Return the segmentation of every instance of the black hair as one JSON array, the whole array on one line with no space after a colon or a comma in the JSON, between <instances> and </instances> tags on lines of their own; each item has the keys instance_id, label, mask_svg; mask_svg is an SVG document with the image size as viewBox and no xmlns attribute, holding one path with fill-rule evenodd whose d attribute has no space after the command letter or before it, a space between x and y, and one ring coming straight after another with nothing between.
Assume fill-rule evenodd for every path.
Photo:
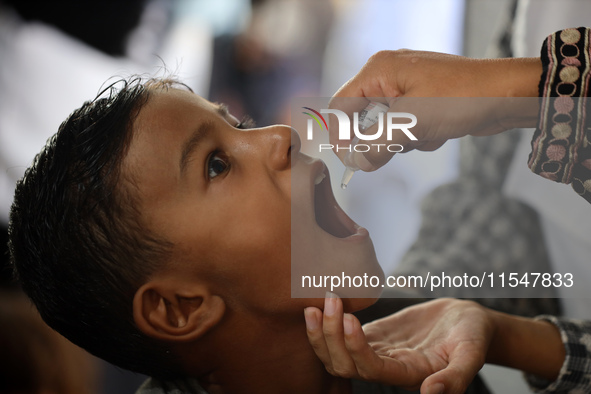
<instances>
[{"instance_id":1,"label":"black hair","mask_svg":"<svg viewBox=\"0 0 591 394\"><path fill-rule=\"evenodd\" d=\"M132 306L134 294L150 275L165 264L172 250L171 244L153 234L143 225L137 203L138 197L131 175L121 171L121 164L131 140L133 123L150 94L150 85L170 86L169 80L151 80L144 82L139 76L110 85L94 99L73 112L61 125L57 133L50 139L17 185L10 216L9 233L12 264L23 289L32 300L46 323L71 341L95 355L123 368L161 378L175 378L182 375L179 366L164 343L143 334L134 324Z\"/></svg>"}]
</instances>

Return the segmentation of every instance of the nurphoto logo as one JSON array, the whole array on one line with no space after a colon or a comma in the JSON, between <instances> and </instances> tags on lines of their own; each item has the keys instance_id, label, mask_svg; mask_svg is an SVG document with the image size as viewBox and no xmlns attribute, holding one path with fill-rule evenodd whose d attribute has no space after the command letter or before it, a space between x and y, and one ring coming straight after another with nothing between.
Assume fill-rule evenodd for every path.
<instances>
[{"instance_id":1,"label":"nurphoto logo","mask_svg":"<svg viewBox=\"0 0 591 394\"><path fill-rule=\"evenodd\" d=\"M403 151L403 146L399 144L395 144L375 143L369 144L357 143L360 141L374 141L380 139L383 135L385 130L387 141L392 141L392 136L395 131L401 131L411 140L416 141L417 139L409 130L417 124L417 120L416 116L410 113L400 112L380 112L376 114L376 118L372 120L363 127L364 119L367 114L362 112L361 117L358 112L353 112L353 128L351 128L351 122L349 117L345 112L334 109L321 109L317 111L309 107L301 107L311 112L302 112L310 117L307 122L307 131L306 138L312 141L314 133L314 123L318 124L321 130L323 129L328 130L328 124L323 114L332 114L336 116L338 123L338 140L353 140L353 143L347 147L337 146L336 150L344 150L362 152L368 152L373 146L378 152L382 148L386 149L391 152L397 153ZM375 133L371 134L364 134L363 131L367 129L372 123L378 123L378 127ZM323 150L332 150L336 148L333 144L319 144L319 153ZM410 122L403 123L399 123L400 119L410 120ZM353 129L354 137L350 136Z\"/></svg>"}]
</instances>

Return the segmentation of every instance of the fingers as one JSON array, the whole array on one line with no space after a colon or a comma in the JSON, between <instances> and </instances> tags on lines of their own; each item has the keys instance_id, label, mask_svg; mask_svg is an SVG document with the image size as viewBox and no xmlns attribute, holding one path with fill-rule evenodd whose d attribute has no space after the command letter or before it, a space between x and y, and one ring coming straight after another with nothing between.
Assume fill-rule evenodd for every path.
<instances>
[{"instance_id":1,"label":"fingers","mask_svg":"<svg viewBox=\"0 0 591 394\"><path fill-rule=\"evenodd\" d=\"M357 371L354 363L347 350L345 344L343 318L343 307L341 299L332 293L328 293L325 302L322 326L322 330L330 358L330 366L327 366L328 371L333 375L350 378L357 377Z\"/></svg>"},{"instance_id":2,"label":"fingers","mask_svg":"<svg viewBox=\"0 0 591 394\"><path fill-rule=\"evenodd\" d=\"M322 330L322 311L314 307L309 307L304 309L307 332L308 339L317 356L327 368L332 366L331 359L324 337Z\"/></svg>"},{"instance_id":3,"label":"fingers","mask_svg":"<svg viewBox=\"0 0 591 394\"><path fill-rule=\"evenodd\" d=\"M470 382L471 382L474 376L472 376L468 381L466 374L459 370L458 370L449 366L448 367L432 375L422 383L420 390L421 394L464 394Z\"/></svg>"},{"instance_id":4,"label":"fingers","mask_svg":"<svg viewBox=\"0 0 591 394\"><path fill-rule=\"evenodd\" d=\"M448 393L446 392L453 393L450 391L446 391L446 388L444 384L440 382L438 382L428 386L422 385L421 388L421 394L441 394Z\"/></svg>"},{"instance_id":5,"label":"fingers","mask_svg":"<svg viewBox=\"0 0 591 394\"><path fill-rule=\"evenodd\" d=\"M316 354L326 367L327 371L333 375L346 378L356 378L364 380L388 382L407 385L408 381L404 367L399 361L389 358L385 360L380 357L368 343L361 325L357 318L351 314L343 313L341 300L337 296L325 298L324 312L314 307L306 308L304 312L306 321L308 338ZM416 380L411 383L416 384Z\"/></svg>"},{"instance_id":6,"label":"fingers","mask_svg":"<svg viewBox=\"0 0 591 394\"><path fill-rule=\"evenodd\" d=\"M450 356L450 360L447 367L429 376L423 383L421 387L421 394L434 394L443 393L447 394L464 393L478 372L484 364L484 355L476 349L471 344L467 343L458 346Z\"/></svg>"},{"instance_id":7,"label":"fingers","mask_svg":"<svg viewBox=\"0 0 591 394\"><path fill-rule=\"evenodd\" d=\"M346 378L363 378L370 373L365 371L361 377L350 353L360 351L361 356L355 355L361 362L368 356L368 352L373 352L371 348L367 343L359 322L353 315L343 313L342 301L334 294L328 292L323 312L313 307L306 308L304 312L306 321L308 338L316 354L326 367L327 371L333 375ZM378 356L373 353L373 358Z\"/></svg>"},{"instance_id":8,"label":"fingers","mask_svg":"<svg viewBox=\"0 0 591 394\"><path fill-rule=\"evenodd\" d=\"M329 123L329 138L334 151L343 163L348 166L365 171L374 171L386 164L396 153L408 151L426 143L426 141L419 141L411 129L417 125L417 118L413 113L406 111L400 112L401 103L405 103L408 108L408 101L401 101L394 98L374 98L334 97L329 104L330 110ZM370 113L364 118L360 114L366 107ZM374 106L367 105L372 101L380 102L384 105ZM359 128L354 124L359 122Z\"/></svg>"},{"instance_id":9,"label":"fingers","mask_svg":"<svg viewBox=\"0 0 591 394\"><path fill-rule=\"evenodd\" d=\"M385 376L385 360L379 357L374 350L369 344L365 336L364 332L360 323L356 317L350 314L345 314L343 323L345 338L345 345L350 356L354 363L359 377L364 380L371 381L385 381L394 379L399 376L398 372L391 368L388 372L389 376ZM388 360L391 366L396 366L400 364L395 360Z\"/></svg>"},{"instance_id":10,"label":"fingers","mask_svg":"<svg viewBox=\"0 0 591 394\"><path fill-rule=\"evenodd\" d=\"M341 123L336 114L328 114L329 125L328 129L330 142L335 148L333 149L342 162L345 155L348 151L347 148L351 144L351 140L353 135L352 122L354 118L353 114L356 112L359 113L369 104L370 100L364 97L357 97L354 95L350 96L333 97L329 102L328 108L332 110L337 110L342 112L346 117L349 123L348 129L341 130ZM342 123L344 128L346 123Z\"/></svg>"},{"instance_id":11,"label":"fingers","mask_svg":"<svg viewBox=\"0 0 591 394\"><path fill-rule=\"evenodd\" d=\"M329 108L339 110L349 118L352 122L354 118L353 113L359 113L368 106L372 98L384 103L384 97L388 102L387 106L391 107L391 101L403 94L398 87L398 80L390 74L393 51L382 51L372 56L360 71L340 88L329 101ZM330 142L335 148L335 152L342 162L348 151L343 148L349 147L353 133L352 126L347 130L340 130L338 119L335 115L329 115L329 134ZM371 163L371 166L359 167L366 171L373 171L380 167L392 157L390 152L385 160L380 154L379 161L368 159L368 155L358 155L365 156L364 163ZM373 131L377 130L377 126Z\"/></svg>"},{"instance_id":12,"label":"fingers","mask_svg":"<svg viewBox=\"0 0 591 394\"><path fill-rule=\"evenodd\" d=\"M351 359L348 355L344 344L342 304L338 298L326 297L325 302L324 313L317 308L311 307L305 308L304 312L306 321L308 339L319 359L321 360L328 372L336 376L347 377L357 377L356 369Z\"/></svg>"},{"instance_id":13,"label":"fingers","mask_svg":"<svg viewBox=\"0 0 591 394\"><path fill-rule=\"evenodd\" d=\"M374 171L390 160L394 153L399 152L402 146L389 144L387 138L392 132L385 132L387 113L380 113L379 118L372 113L370 119L377 122L366 129L361 128L362 122L358 120L363 110L367 108L371 100L366 98L338 97L332 99L329 107L334 112L329 115L329 137L335 153L344 164L365 171ZM355 120L360 123L359 127L354 126Z\"/></svg>"},{"instance_id":14,"label":"fingers","mask_svg":"<svg viewBox=\"0 0 591 394\"><path fill-rule=\"evenodd\" d=\"M375 322L367 326L367 337L359 322L353 315L343 313L342 300L331 294L325 301L324 311L311 307L305 310L308 337L316 353L329 372L335 376L373 381L409 388L421 387L421 394L463 393L484 363L486 354L486 342L478 335L474 336L471 329L466 338L465 330L460 330L460 340L452 340L444 336L430 334L436 327L447 332L452 322L455 328L458 322L450 321L449 304L448 300L433 301L420 307L409 308L398 315L402 320L391 320L395 315ZM406 345L395 338L401 335L411 341ZM415 328L411 331L405 329L404 321L410 321L409 325ZM434 325L426 330L420 329L421 324ZM446 349L443 353L447 354L445 358L440 357L442 345ZM371 346L367 339L372 338ZM424 319L435 320L430 323ZM395 336L388 335L394 332Z\"/></svg>"}]
</instances>

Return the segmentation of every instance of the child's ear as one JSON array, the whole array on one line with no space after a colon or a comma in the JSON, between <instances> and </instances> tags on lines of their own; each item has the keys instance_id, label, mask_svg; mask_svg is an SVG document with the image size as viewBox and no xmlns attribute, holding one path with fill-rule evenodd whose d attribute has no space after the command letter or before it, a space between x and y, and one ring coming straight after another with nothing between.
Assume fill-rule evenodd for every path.
<instances>
[{"instance_id":1,"label":"child's ear","mask_svg":"<svg viewBox=\"0 0 591 394\"><path fill-rule=\"evenodd\" d=\"M193 283L189 284L181 283L177 281L164 279L150 281L138 289L133 299L133 315L135 323L142 332L151 337L168 341L192 341L202 336L218 323L224 315L225 309L225 303L221 297L210 293L205 286Z\"/></svg>"}]
</instances>

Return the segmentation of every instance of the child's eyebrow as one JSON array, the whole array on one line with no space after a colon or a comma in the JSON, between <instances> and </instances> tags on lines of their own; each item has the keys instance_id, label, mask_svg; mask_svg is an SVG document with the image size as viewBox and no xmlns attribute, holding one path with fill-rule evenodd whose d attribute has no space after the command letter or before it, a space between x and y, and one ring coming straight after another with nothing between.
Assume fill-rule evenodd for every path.
<instances>
[{"instance_id":1,"label":"child's eyebrow","mask_svg":"<svg viewBox=\"0 0 591 394\"><path fill-rule=\"evenodd\" d=\"M213 131L214 127L214 122L210 120L203 122L197 129L195 132L193 132L187 140L183 142L181 152L179 163L180 173L182 177L185 170L190 157L194 151L201 141L205 138Z\"/></svg>"},{"instance_id":2,"label":"child's eyebrow","mask_svg":"<svg viewBox=\"0 0 591 394\"><path fill-rule=\"evenodd\" d=\"M200 142L212 132L214 126L212 121L206 121L201 124L197 130L182 144L181 155L179 162L179 166L181 175L182 176L186 168L188 162L193 152ZM220 116L226 120L228 119L229 113L228 106L223 103L214 103L215 110Z\"/></svg>"}]
</instances>

